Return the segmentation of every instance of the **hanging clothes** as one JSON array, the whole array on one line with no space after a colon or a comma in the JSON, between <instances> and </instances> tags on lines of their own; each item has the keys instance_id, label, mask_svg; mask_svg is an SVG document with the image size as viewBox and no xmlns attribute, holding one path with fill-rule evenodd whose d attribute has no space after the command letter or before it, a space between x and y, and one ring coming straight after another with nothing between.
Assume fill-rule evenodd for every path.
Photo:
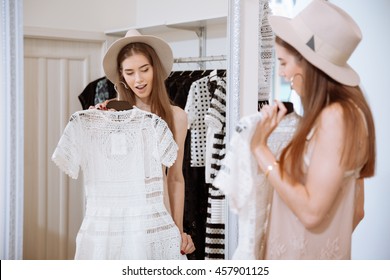
<instances>
[{"instance_id":1,"label":"hanging clothes","mask_svg":"<svg viewBox=\"0 0 390 280\"><path fill-rule=\"evenodd\" d=\"M233 255L233 259L264 259L264 239L267 228L269 214L272 197L272 188L269 184L263 173L259 173L257 163L251 152L250 147L251 140L256 127L257 122L261 119L261 113L257 113L252 115L244 117L239 121L229 143L229 148L222 163L222 168L213 183L214 186L222 191L228 198L230 209L238 215L238 245ZM278 159L282 150L290 141L296 129L300 117L294 113L285 116L278 126L271 134L268 140L268 146Z\"/></svg>"},{"instance_id":2,"label":"hanging clothes","mask_svg":"<svg viewBox=\"0 0 390 280\"><path fill-rule=\"evenodd\" d=\"M188 96L192 83L199 79L209 75L212 70L196 70L192 71L173 71L166 81L165 81L170 98L174 105L178 106L184 110L186 105Z\"/></svg>"},{"instance_id":3,"label":"hanging clothes","mask_svg":"<svg viewBox=\"0 0 390 280\"><path fill-rule=\"evenodd\" d=\"M273 13L270 7L269 0L260 0L259 5L259 29L258 48L259 52L258 75L258 101L260 102L269 100L271 91L271 87L273 68L275 59L274 58L274 34L268 20L269 16ZM259 107L261 106L259 102Z\"/></svg>"},{"instance_id":4,"label":"hanging clothes","mask_svg":"<svg viewBox=\"0 0 390 280\"><path fill-rule=\"evenodd\" d=\"M205 159L206 173L206 183L212 183L220 168L220 163L225 154L226 138L226 82L223 78L209 82L209 89L212 94L212 97L210 102L210 106L205 115L205 123L207 127L206 144L206 155Z\"/></svg>"},{"instance_id":5,"label":"hanging clothes","mask_svg":"<svg viewBox=\"0 0 390 280\"><path fill-rule=\"evenodd\" d=\"M205 255L205 259L225 259L225 226L226 222L225 211L226 206L225 199L225 195L211 184L218 173L220 169L221 163L225 155L226 137L226 83L224 79L214 79L214 89L212 89L213 84L209 84L209 88L212 93L210 107L205 116L205 122L208 128L207 133L206 160L206 180L209 189L206 228Z\"/></svg>"},{"instance_id":6,"label":"hanging clothes","mask_svg":"<svg viewBox=\"0 0 390 280\"><path fill-rule=\"evenodd\" d=\"M184 147L183 170L183 174L185 181L185 200L184 207L183 228L185 232L191 235L193 241L196 249L193 253L187 255L188 259L193 260L203 260L205 247L205 228L207 209L208 188L205 182L205 171L204 167L192 167L190 163L191 159L191 140L190 131L188 129ZM190 88L193 82L209 74L212 70L196 70L194 71L173 71L165 81L170 98L174 104L178 106L184 110Z\"/></svg>"},{"instance_id":7,"label":"hanging clothes","mask_svg":"<svg viewBox=\"0 0 390 280\"><path fill-rule=\"evenodd\" d=\"M106 78L107 77L103 77L93 81L89 83L78 97L84 111L90 107L105 101L106 100L115 98L117 95L113 83Z\"/></svg>"},{"instance_id":8,"label":"hanging clothes","mask_svg":"<svg viewBox=\"0 0 390 280\"><path fill-rule=\"evenodd\" d=\"M210 105L211 98L211 94L207 85L210 80L210 76L206 76L193 82L190 89L187 100L185 108L188 118L188 122L191 133L191 166L196 167L201 167L205 166L206 142L207 127L205 123L205 115Z\"/></svg>"},{"instance_id":9,"label":"hanging clothes","mask_svg":"<svg viewBox=\"0 0 390 280\"><path fill-rule=\"evenodd\" d=\"M209 193L209 184L206 184L205 166L191 166L191 130L189 129L187 133L184 150L183 171L185 182L185 200L183 225L184 231L191 235L196 248L194 253L187 255L188 259L204 260L205 256L205 242L207 213ZM183 109L185 109L192 84L203 78L207 77L210 79L203 85L209 88L208 90L212 92L216 89L216 85L210 81L212 70L196 70L192 71L173 71L166 81L167 90L173 103ZM226 70L218 70L216 75L223 76L226 74Z\"/></svg>"},{"instance_id":10,"label":"hanging clothes","mask_svg":"<svg viewBox=\"0 0 390 280\"><path fill-rule=\"evenodd\" d=\"M208 199L207 218L206 222L205 243L205 260L219 259L225 259L225 238L226 210L225 195L220 189L216 188L211 184L207 184L209 192L208 195Z\"/></svg>"},{"instance_id":11,"label":"hanging clothes","mask_svg":"<svg viewBox=\"0 0 390 280\"><path fill-rule=\"evenodd\" d=\"M178 148L166 123L157 115L135 108L130 110L122 111L85 110L74 113L67 125L51 158L60 169L74 179L78 178L79 168L83 170L86 204L86 213L76 239L76 250L75 259L134 259L138 260L149 259L187 259L180 253L181 237L180 232L166 208L163 199L163 177L162 165L168 167L172 165L176 159Z\"/></svg>"}]
</instances>

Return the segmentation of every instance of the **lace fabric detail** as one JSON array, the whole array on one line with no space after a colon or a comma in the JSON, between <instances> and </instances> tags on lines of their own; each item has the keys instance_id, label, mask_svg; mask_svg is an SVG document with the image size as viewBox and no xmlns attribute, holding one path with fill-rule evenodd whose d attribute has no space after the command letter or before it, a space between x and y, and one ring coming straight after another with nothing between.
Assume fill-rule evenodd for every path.
<instances>
[{"instance_id":1,"label":"lace fabric detail","mask_svg":"<svg viewBox=\"0 0 390 280\"><path fill-rule=\"evenodd\" d=\"M259 36L258 40L259 50L259 58L260 56L258 67L259 72L258 81L258 100L260 101L269 100L270 96L271 88L272 74L274 63L274 34L269 22L268 18L272 13L269 2L269 0L261 0L259 3L259 10L260 8L259 17Z\"/></svg>"},{"instance_id":2,"label":"lace fabric detail","mask_svg":"<svg viewBox=\"0 0 390 280\"><path fill-rule=\"evenodd\" d=\"M173 139L173 135L164 121L156 115L135 108L131 110L118 112L91 110L79 111L72 115L54 152L52 158L59 168L73 178L77 178L80 166L83 172L86 201L86 213L76 239L76 259L187 259L180 252L181 237L178 229L163 202L163 176L162 165L169 166L175 161L177 154L177 146Z\"/></svg>"},{"instance_id":3,"label":"lace fabric detail","mask_svg":"<svg viewBox=\"0 0 390 280\"><path fill-rule=\"evenodd\" d=\"M268 251L267 256L268 259L311 259L328 260L349 259L350 257L348 253L346 253L343 247L350 247L346 244L341 244L339 236L334 235L330 238L326 238L322 241L317 241L311 240L310 236L306 235L298 235L290 232L290 238L286 241L284 236L277 234L270 236L267 242L267 246L273 249Z\"/></svg>"},{"instance_id":4,"label":"lace fabric detail","mask_svg":"<svg viewBox=\"0 0 390 280\"><path fill-rule=\"evenodd\" d=\"M238 214L239 222L239 235L238 246L233 256L234 259L263 259L264 237L266 232L272 194L271 188L263 173L258 173L257 163L250 149L250 143L258 121L261 119L261 112L242 118L239 122L229 144L226 155L222 163L222 167L213 183L216 187L220 188L227 197L229 201L230 210ZM268 139L268 144L272 152L278 157L281 151L290 141L300 118L294 113L285 117Z\"/></svg>"}]
</instances>

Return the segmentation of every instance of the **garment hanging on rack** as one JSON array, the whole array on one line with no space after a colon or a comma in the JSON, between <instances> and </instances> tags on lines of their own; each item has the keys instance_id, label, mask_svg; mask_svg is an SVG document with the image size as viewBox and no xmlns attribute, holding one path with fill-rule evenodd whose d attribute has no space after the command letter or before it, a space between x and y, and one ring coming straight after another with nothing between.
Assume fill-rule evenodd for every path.
<instances>
[{"instance_id":1,"label":"garment hanging on rack","mask_svg":"<svg viewBox=\"0 0 390 280\"><path fill-rule=\"evenodd\" d=\"M170 75L165 82L166 84L169 95L173 103L183 109L184 109L187 102L187 99L192 83L199 79L204 77L208 75L213 70L195 70L191 71L173 71Z\"/></svg>"},{"instance_id":2,"label":"garment hanging on rack","mask_svg":"<svg viewBox=\"0 0 390 280\"><path fill-rule=\"evenodd\" d=\"M86 203L86 213L76 239L76 259L187 259L180 252L181 236L179 230L165 207L163 199L163 178L162 165L169 167L175 162L177 154L177 146L167 125L161 118L151 113L135 108L127 111L114 111L86 110L77 112L72 115L54 152L52 158L59 168L71 177L77 179L80 167L84 175Z\"/></svg>"},{"instance_id":3,"label":"garment hanging on rack","mask_svg":"<svg viewBox=\"0 0 390 280\"><path fill-rule=\"evenodd\" d=\"M269 105L269 101L267 100L259 100L258 103L258 110L259 112L264 105Z\"/></svg>"},{"instance_id":4,"label":"garment hanging on rack","mask_svg":"<svg viewBox=\"0 0 390 280\"><path fill-rule=\"evenodd\" d=\"M191 156L191 152L190 148L191 144L190 130L188 129L184 147L183 170L183 174L185 182L185 198L183 224L183 228L186 233L190 234L197 249L193 253L187 255L188 259L199 260L204 260L205 236L205 228L207 209L207 204L208 190L205 181L205 171L204 167L191 167L190 162ZM193 71L173 71L166 81L166 84L169 95L174 104L178 106L184 110L186 104L188 93L192 83L196 80L211 72L211 70L197 70Z\"/></svg>"},{"instance_id":5,"label":"garment hanging on rack","mask_svg":"<svg viewBox=\"0 0 390 280\"><path fill-rule=\"evenodd\" d=\"M258 40L259 57L258 72L259 70L258 79L258 101L268 101L270 97L271 93L271 88L272 74L274 63L274 34L268 20L269 15L272 14L269 4L269 0L260 0L259 7L259 24L260 36Z\"/></svg>"},{"instance_id":6,"label":"garment hanging on rack","mask_svg":"<svg viewBox=\"0 0 390 280\"><path fill-rule=\"evenodd\" d=\"M206 183L212 183L220 168L220 163L225 154L226 128L226 83L223 77L222 79L210 80L209 86L209 90L212 96L209 107L205 115L205 123L207 127L206 144L206 155L205 159L206 173Z\"/></svg>"},{"instance_id":7,"label":"garment hanging on rack","mask_svg":"<svg viewBox=\"0 0 390 280\"><path fill-rule=\"evenodd\" d=\"M206 140L207 128L205 121L205 115L210 106L212 96L208 86L211 76L207 76L193 82L190 89L185 108L186 113L187 111L188 121L189 127L191 131L191 166L198 167L205 166L206 144L207 144ZM217 76L216 76L216 79L223 79Z\"/></svg>"},{"instance_id":8,"label":"garment hanging on rack","mask_svg":"<svg viewBox=\"0 0 390 280\"><path fill-rule=\"evenodd\" d=\"M116 98L117 94L111 81L109 81L106 77L102 77L93 81L89 83L78 97L83 109L87 109L90 107L109 99Z\"/></svg>"},{"instance_id":9,"label":"garment hanging on rack","mask_svg":"<svg viewBox=\"0 0 390 280\"><path fill-rule=\"evenodd\" d=\"M272 188L269 184L263 173L259 173L257 164L250 149L250 143L257 124L261 117L261 112L241 118L231 137L229 148L223 161L221 169L213 183L214 186L222 191L226 196L229 202L230 209L238 215L238 245L233 255L233 259L264 259L264 241L272 196ZM268 140L268 146L278 159L282 150L290 141L295 131L298 124L299 118L298 114L293 113L284 117L278 126L271 134Z\"/></svg>"},{"instance_id":10,"label":"garment hanging on rack","mask_svg":"<svg viewBox=\"0 0 390 280\"><path fill-rule=\"evenodd\" d=\"M224 79L214 79L215 85L214 91L211 89L212 96L209 108L205 116L205 122L208 128L207 132L206 163L206 180L209 189L206 228L205 255L205 259L225 259L225 226L226 222L225 211L225 195L211 184L218 173L220 169L221 163L225 155L226 137L226 83Z\"/></svg>"},{"instance_id":11,"label":"garment hanging on rack","mask_svg":"<svg viewBox=\"0 0 390 280\"><path fill-rule=\"evenodd\" d=\"M188 259L196 259L200 260L205 258L205 238L206 228L207 210L209 191L208 192L209 184L206 184L205 171L205 166L195 167L190 165L191 157L191 131L188 130L184 149L183 172L185 183L185 196L184 215L183 226L185 231L192 236L196 249L194 253L187 255ZM166 81L167 88L171 99L173 100L175 105L185 109L187 99L192 83L210 74L213 70L196 70L192 71L173 71ZM218 70L216 74L221 75L226 74L226 70ZM215 88L214 84L208 83L207 85L210 89Z\"/></svg>"}]
</instances>

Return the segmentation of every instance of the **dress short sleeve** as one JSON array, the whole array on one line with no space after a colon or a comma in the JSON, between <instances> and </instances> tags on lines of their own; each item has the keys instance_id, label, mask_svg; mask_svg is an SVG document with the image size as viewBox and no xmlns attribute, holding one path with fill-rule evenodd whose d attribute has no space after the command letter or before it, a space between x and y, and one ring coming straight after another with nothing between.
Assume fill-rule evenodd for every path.
<instances>
[{"instance_id":1,"label":"dress short sleeve","mask_svg":"<svg viewBox=\"0 0 390 280\"><path fill-rule=\"evenodd\" d=\"M173 137L173 135L171 131L165 121L159 118L156 118L155 122L156 126L156 130L158 142L158 149L161 161L162 164L168 167L170 167L175 161L177 157L177 155L178 147Z\"/></svg>"},{"instance_id":2,"label":"dress short sleeve","mask_svg":"<svg viewBox=\"0 0 390 280\"><path fill-rule=\"evenodd\" d=\"M81 138L82 136L80 126L80 118L78 114L74 113L71 117L59 141L51 158L56 165L64 172L72 178L77 179L79 172L81 161Z\"/></svg>"},{"instance_id":3,"label":"dress short sleeve","mask_svg":"<svg viewBox=\"0 0 390 280\"><path fill-rule=\"evenodd\" d=\"M261 118L261 114L256 114L242 118L237 125L233 133L224 159L222 160L221 169L213 182L213 185L221 190L229 199L231 210L238 212L250 198L250 194L255 183L258 178L257 165L255 160L250 150L250 143L257 121Z\"/></svg>"}]
</instances>

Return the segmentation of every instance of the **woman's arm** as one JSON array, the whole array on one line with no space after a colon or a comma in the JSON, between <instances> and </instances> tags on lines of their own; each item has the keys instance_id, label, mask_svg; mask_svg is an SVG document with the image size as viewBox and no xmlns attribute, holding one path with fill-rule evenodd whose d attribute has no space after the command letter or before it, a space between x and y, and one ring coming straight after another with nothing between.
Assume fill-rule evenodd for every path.
<instances>
[{"instance_id":1,"label":"woman's arm","mask_svg":"<svg viewBox=\"0 0 390 280\"><path fill-rule=\"evenodd\" d=\"M324 218L330 209L341 186L345 171L340 163L342 147L344 140L344 127L342 109L339 105L335 104L324 109L320 116L315 133L311 141L315 141L314 148L306 176L305 184L297 182L293 184L291 179L286 172L282 180L278 167L274 167L268 174L268 179L278 193L286 204L295 214L305 227L310 228L317 226ZM265 116L259 124L252 140L252 149L260 169L264 172L267 172L268 166L272 166L276 159L265 143L271 131L269 127L275 126L281 119L275 107L267 107ZM268 135L262 136L262 129Z\"/></svg>"},{"instance_id":2,"label":"woman's arm","mask_svg":"<svg viewBox=\"0 0 390 280\"><path fill-rule=\"evenodd\" d=\"M184 145L187 132L187 120L186 113L180 108L176 106L173 106L174 124L174 129L175 141L178 146L178 152L176 160L172 166L168 170L167 178L168 188L168 192L172 216L181 233L183 232L183 224L184 202L184 195L185 191L184 182L184 177L182 171L184 152Z\"/></svg>"},{"instance_id":3,"label":"woman's arm","mask_svg":"<svg viewBox=\"0 0 390 280\"><path fill-rule=\"evenodd\" d=\"M183 230L184 201L185 191L184 177L182 171L185 139L187 134L188 125L186 112L177 106L173 106L174 122L174 130L175 140L178 146L178 152L176 161L168 170L167 180L168 184L168 190L171 212L173 219L180 231L182 239L181 248L181 254L188 254L194 252L195 248L194 244L190 235L186 234Z\"/></svg>"}]
</instances>

